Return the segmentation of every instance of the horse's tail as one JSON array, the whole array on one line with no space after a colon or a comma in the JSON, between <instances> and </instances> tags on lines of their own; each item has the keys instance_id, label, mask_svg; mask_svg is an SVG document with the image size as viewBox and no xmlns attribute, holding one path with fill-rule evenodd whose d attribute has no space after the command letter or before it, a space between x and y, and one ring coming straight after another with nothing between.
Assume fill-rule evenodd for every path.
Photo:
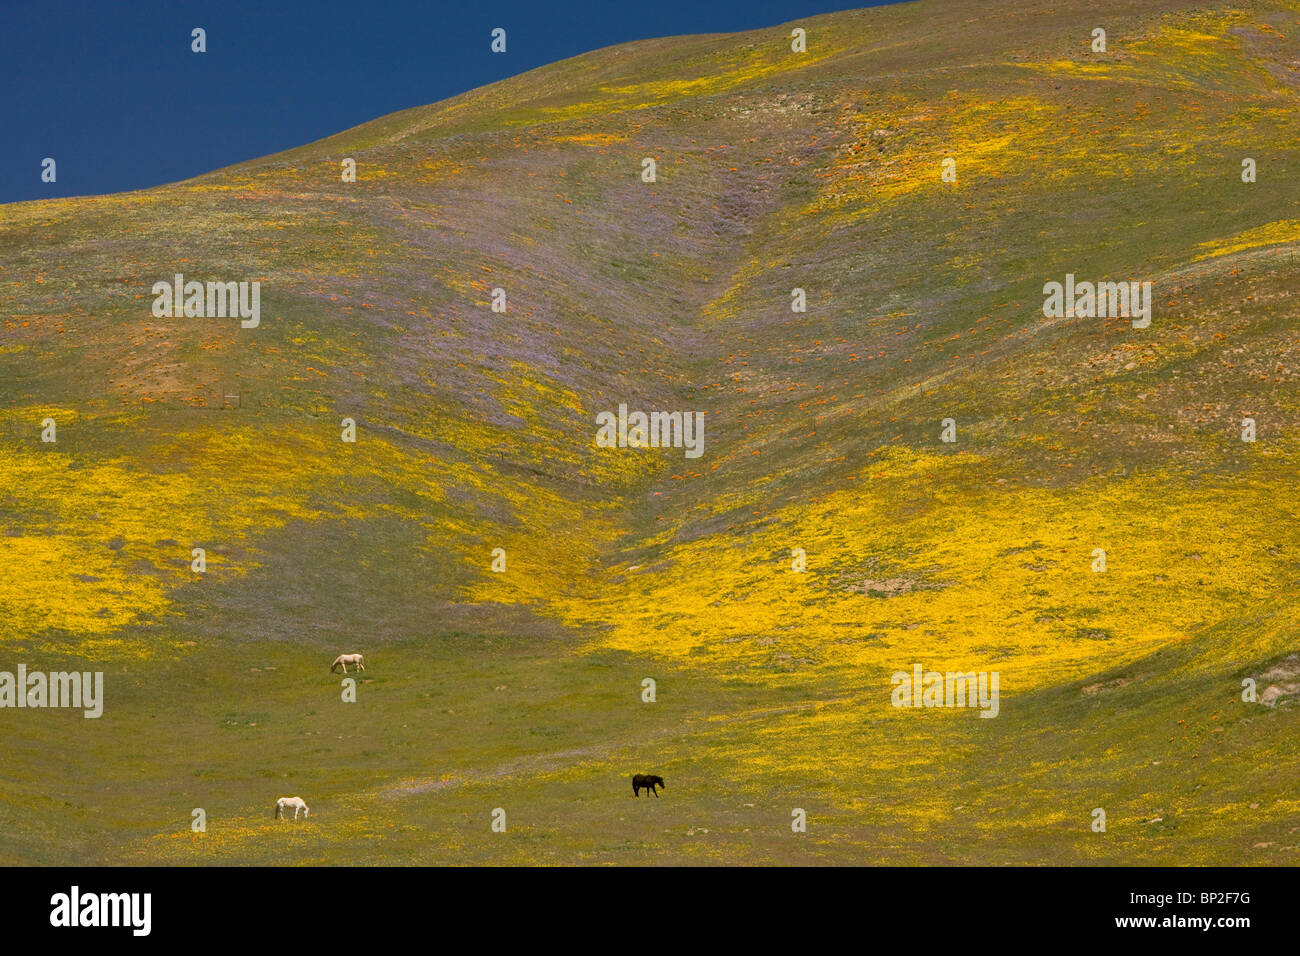
<instances>
[{"instance_id":1,"label":"horse's tail","mask_svg":"<svg viewBox=\"0 0 1300 956\"><path fill-rule=\"evenodd\" d=\"M281 803L277 802L274 815L274 819L279 819L281 816L282 808Z\"/></svg>"}]
</instances>

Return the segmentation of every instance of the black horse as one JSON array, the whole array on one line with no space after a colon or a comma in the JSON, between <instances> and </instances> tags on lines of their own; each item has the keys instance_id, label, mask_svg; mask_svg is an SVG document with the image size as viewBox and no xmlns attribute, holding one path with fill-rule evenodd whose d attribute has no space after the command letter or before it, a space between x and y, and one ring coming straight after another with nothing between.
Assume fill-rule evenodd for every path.
<instances>
[{"instance_id":1,"label":"black horse","mask_svg":"<svg viewBox=\"0 0 1300 956\"><path fill-rule=\"evenodd\" d=\"M658 794L657 789L665 786L663 778L655 775L637 774L632 777L632 782L634 790L634 796L639 796L639 790L643 788L651 790L657 798Z\"/></svg>"}]
</instances>

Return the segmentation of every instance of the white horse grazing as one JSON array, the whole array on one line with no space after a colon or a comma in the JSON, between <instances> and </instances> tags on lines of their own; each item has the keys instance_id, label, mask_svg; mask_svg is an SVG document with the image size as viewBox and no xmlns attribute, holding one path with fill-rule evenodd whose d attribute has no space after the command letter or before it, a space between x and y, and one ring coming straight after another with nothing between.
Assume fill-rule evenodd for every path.
<instances>
[{"instance_id":1,"label":"white horse grazing","mask_svg":"<svg viewBox=\"0 0 1300 956\"><path fill-rule=\"evenodd\" d=\"M337 657L332 664L330 669L332 673L341 665L345 674L347 673L347 664L353 664L361 671L365 671L363 654L358 653L353 654L342 654Z\"/></svg>"},{"instance_id":2,"label":"white horse grazing","mask_svg":"<svg viewBox=\"0 0 1300 956\"><path fill-rule=\"evenodd\" d=\"M275 819L280 819L287 811L290 807L294 809L294 820L297 821L299 811L301 811L305 820L309 815L309 809L306 803L299 797L284 797L277 800L275 815Z\"/></svg>"}]
</instances>

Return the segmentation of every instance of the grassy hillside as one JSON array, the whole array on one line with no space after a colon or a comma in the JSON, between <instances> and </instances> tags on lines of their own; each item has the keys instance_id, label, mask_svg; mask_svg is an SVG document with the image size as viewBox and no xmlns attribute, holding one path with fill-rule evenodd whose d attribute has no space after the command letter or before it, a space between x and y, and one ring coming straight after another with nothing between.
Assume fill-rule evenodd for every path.
<instances>
[{"instance_id":1,"label":"grassy hillside","mask_svg":"<svg viewBox=\"0 0 1300 956\"><path fill-rule=\"evenodd\" d=\"M99 720L57 710L0 709L0 863L1299 863L1300 536L1295 488L1300 437L1300 2L923 0L736 34L658 39L597 51L267 158L145 192L0 206L0 670L103 670L107 703ZM891 675L913 667L1000 673L1001 713L891 707ZM597 448L595 414L619 407L704 412L706 450ZM179 273L201 281L261 281L261 320L154 317L152 286ZM1153 320L1043 316L1043 283L1077 279L1152 281ZM328 663L347 650L367 654L353 704ZM297 826L271 819L275 798L298 793L314 808ZM661 798L629 802L632 772L665 776ZM807 53L790 50L793 25L807 29ZM792 809L807 810L808 833L791 832ZM1244 703L1243 678L1272 695ZM191 809L206 810L207 832L191 832Z\"/></svg>"}]
</instances>

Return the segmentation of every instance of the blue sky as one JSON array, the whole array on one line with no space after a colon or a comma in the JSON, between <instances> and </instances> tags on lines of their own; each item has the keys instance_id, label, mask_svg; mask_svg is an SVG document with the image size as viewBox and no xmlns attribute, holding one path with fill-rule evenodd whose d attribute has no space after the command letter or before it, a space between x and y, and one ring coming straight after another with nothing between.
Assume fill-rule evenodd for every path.
<instances>
[{"instance_id":1,"label":"blue sky","mask_svg":"<svg viewBox=\"0 0 1300 956\"><path fill-rule=\"evenodd\" d=\"M651 0L647 3L610 0L455 2L397 0L203 3L186 0L138 0L40 3L5 0L0 7L0 131L0 202L122 191L171 182L312 141L397 110L428 103L591 49L647 37L753 29L829 11L879 5L865 0ZM490 53L490 31L499 25L509 31L506 54ZM206 29L207 53L199 55L190 51L192 28ZM57 183L41 182L41 162L47 156L57 161Z\"/></svg>"}]
</instances>

